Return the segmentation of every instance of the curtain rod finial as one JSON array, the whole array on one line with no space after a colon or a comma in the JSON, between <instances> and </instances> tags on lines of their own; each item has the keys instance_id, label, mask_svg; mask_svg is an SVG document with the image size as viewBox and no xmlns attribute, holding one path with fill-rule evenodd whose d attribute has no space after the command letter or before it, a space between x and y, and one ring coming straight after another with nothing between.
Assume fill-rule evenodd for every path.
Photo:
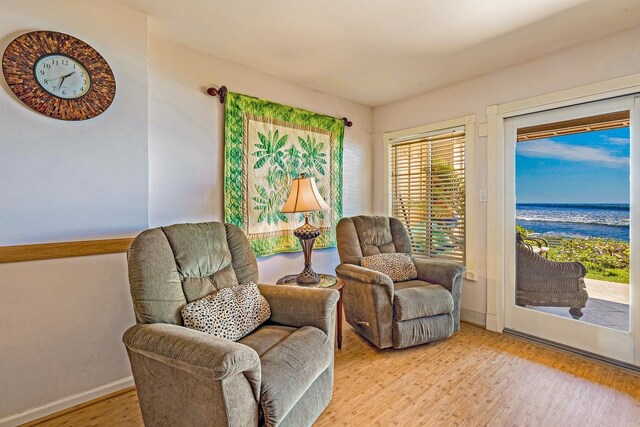
<instances>
[{"instance_id":1,"label":"curtain rod finial","mask_svg":"<svg viewBox=\"0 0 640 427\"><path fill-rule=\"evenodd\" d=\"M207 89L207 93L211 96L219 96L220 98L220 103L224 103L227 95L228 91L226 86L223 85L218 88L212 87L211 87Z\"/></svg>"},{"instance_id":2,"label":"curtain rod finial","mask_svg":"<svg viewBox=\"0 0 640 427\"><path fill-rule=\"evenodd\" d=\"M352 127L353 123L350 121L345 117L342 118L342 119L346 127Z\"/></svg>"}]
</instances>

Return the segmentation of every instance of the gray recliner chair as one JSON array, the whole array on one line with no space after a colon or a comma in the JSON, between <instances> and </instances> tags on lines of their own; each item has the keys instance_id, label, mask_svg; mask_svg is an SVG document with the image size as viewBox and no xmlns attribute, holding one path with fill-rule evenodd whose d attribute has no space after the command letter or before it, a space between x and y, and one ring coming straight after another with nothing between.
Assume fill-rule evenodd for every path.
<instances>
[{"instance_id":1,"label":"gray recliner chair","mask_svg":"<svg viewBox=\"0 0 640 427\"><path fill-rule=\"evenodd\" d=\"M184 305L219 289L258 280L257 262L244 233L237 226L213 222L197 224L181 224L144 231L132 243L128 253L129 277L137 324L125 332L123 338L130 360L145 426L190 426L311 425L328 404L332 396L336 305L339 292L326 289L308 289L284 286L259 285L260 292L269 302L272 314L269 322L236 342L220 338L182 326L181 310Z\"/></svg>"},{"instance_id":2,"label":"gray recliner chair","mask_svg":"<svg viewBox=\"0 0 640 427\"><path fill-rule=\"evenodd\" d=\"M357 216L340 220L336 228L338 247L341 263L336 269L337 275L344 280L343 303L347 322L379 348L402 348L447 338L459 329L460 315L460 304L462 277L465 270L463 266L450 262L417 257L412 257L418 273L418 279L394 283L389 276L360 266L362 257L383 253L403 252L411 255L412 251L410 237L399 219L379 216Z\"/></svg>"}]
</instances>

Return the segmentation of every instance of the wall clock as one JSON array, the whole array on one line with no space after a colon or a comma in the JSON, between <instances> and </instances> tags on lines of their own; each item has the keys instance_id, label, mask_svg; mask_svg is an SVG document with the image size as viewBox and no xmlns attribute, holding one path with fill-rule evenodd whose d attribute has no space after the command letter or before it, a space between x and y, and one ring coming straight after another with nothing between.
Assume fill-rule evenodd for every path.
<instances>
[{"instance_id":1,"label":"wall clock","mask_svg":"<svg viewBox=\"0 0 640 427\"><path fill-rule=\"evenodd\" d=\"M114 75L106 60L94 49L85 42L66 34L50 31L34 31L22 35L13 40L5 50L2 60L2 68L4 76L12 92L24 103L31 108L45 115L62 120L84 120L98 116L110 106L115 96L116 87Z\"/></svg>"}]
</instances>

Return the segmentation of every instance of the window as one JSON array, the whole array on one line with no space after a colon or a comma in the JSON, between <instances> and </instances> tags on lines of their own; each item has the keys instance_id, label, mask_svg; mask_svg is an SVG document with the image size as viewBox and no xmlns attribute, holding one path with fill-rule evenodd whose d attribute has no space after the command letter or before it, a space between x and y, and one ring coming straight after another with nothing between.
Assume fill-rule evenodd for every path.
<instances>
[{"instance_id":1,"label":"window","mask_svg":"<svg viewBox=\"0 0 640 427\"><path fill-rule=\"evenodd\" d=\"M466 220L465 175L465 126L396 137L392 135L387 136L388 143L389 175L389 211L391 215L403 221L409 233L415 254L465 263L465 228Z\"/></svg>"}]
</instances>

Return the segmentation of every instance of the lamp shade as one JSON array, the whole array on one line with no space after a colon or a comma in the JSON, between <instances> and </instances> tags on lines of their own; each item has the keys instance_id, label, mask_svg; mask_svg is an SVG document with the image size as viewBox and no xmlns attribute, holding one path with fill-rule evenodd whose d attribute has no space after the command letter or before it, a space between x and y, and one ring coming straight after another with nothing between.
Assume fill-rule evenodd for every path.
<instances>
[{"instance_id":1,"label":"lamp shade","mask_svg":"<svg viewBox=\"0 0 640 427\"><path fill-rule=\"evenodd\" d=\"M323 199L318 190L314 179L310 177L305 177L303 173L299 178L292 179L291 188L289 195L284 205L280 211L284 213L293 213L314 211L329 210L330 208Z\"/></svg>"}]
</instances>

